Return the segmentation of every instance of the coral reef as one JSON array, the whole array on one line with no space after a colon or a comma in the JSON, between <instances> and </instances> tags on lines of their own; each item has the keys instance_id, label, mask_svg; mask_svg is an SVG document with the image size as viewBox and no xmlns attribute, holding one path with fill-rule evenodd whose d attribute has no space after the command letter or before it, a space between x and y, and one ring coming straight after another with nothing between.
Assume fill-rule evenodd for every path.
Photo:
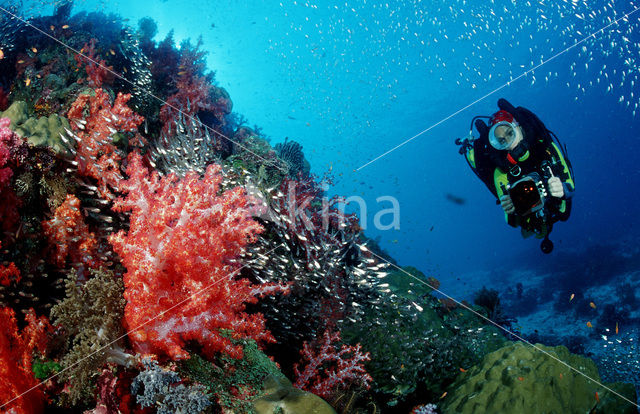
<instances>
[{"instance_id":1,"label":"coral reef","mask_svg":"<svg viewBox=\"0 0 640 414\"><path fill-rule=\"evenodd\" d=\"M363 234L355 215L344 213L344 199L326 195L333 177L312 175L301 144L287 138L273 148L259 126L248 127L245 116L233 112L232 99L207 68L201 40L175 43L172 32L156 43L157 25L149 17L139 20L137 31L118 15L72 11L73 1L60 1L51 15L26 18L43 33L16 19L0 16L0 217L0 403L11 412L149 413L154 412L322 413L435 412L434 401L442 412L521 411L536 406L559 412L625 412L624 400L521 344L505 345L505 335L476 314L483 313L507 325L497 292L487 289L479 292L473 312L434 292L441 282L410 267L399 268L393 258ZM578 255L556 259L567 280L549 280L558 305L597 324L586 336L575 335L573 341L602 336L616 357L638 352L628 324L636 322L637 295L631 284L618 287L619 304L599 300L597 308L588 287L572 290L585 276L575 263L586 260L589 276L598 277L605 266L629 271L638 267L638 250L631 246L619 253L609 246L611 264ZM593 364L560 348L544 349L598 379ZM530 301L540 290L517 284L507 298ZM614 384L615 389L630 399L635 397L627 384ZM637 381L637 367L627 364L626 377ZM599 359L618 370L620 359Z\"/></svg>"}]
</instances>

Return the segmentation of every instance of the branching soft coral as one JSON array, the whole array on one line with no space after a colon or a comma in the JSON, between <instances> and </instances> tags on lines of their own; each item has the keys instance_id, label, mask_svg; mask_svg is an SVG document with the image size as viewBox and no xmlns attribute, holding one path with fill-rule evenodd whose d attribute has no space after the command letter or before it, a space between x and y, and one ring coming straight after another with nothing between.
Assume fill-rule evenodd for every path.
<instances>
[{"instance_id":1,"label":"branching soft coral","mask_svg":"<svg viewBox=\"0 0 640 414\"><path fill-rule=\"evenodd\" d=\"M294 386L311 392L326 399L341 385L345 385L351 382L357 382L368 388L372 378L365 370L363 362L370 360L369 353L361 353L360 344L353 346L343 345L339 351L334 344L340 341L340 332L330 333L327 329L318 350L314 350L312 346L305 342L301 353L307 364L301 373L298 369L298 365L293 367L297 378Z\"/></svg>"},{"instance_id":2,"label":"branching soft coral","mask_svg":"<svg viewBox=\"0 0 640 414\"><path fill-rule=\"evenodd\" d=\"M61 377L70 383L70 398L72 402L93 397L93 389L101 368L108 362L117 363L126 366L132 362L132 356L123 352L113 341L122 336L121 324L125 303L123 296L124 287L121 278L114 276L112 272L92 271L92 278L79 286L76 272L72 271L66 281L66 298L51 309L51 320L57 325L61 325L68 336L71 347L60 363L66 370L61 373Z\"/></svg>"},{"instance_id":3,"label":"branching soft coral","mask_svg":"<svg viewBox=\"0 0 640 414\"><path fill-rule=\"evenodd\" d=\"M38 388L31 389L38 384L31 369L33 352L36 349L42 353L45 353L47 332L51 329L45 316L37 318L32 310L25 317L28 325L19 333L17 323L13 309L7 307L0 309L0 405L0 411L18 414L22 413L27 414L43 412L44 398L42 389Z\"/></svg>"},{"instance_id":4,"label":"branching soft coral","mask_svg":"<svg viewBox=\"0 0 640 414\"><path fill-rule=\"evenodd\" d=\"M112 198L112 189L117 189L119 181L123 179L120 169L122 157L113 141L113 135L118 132L136 132L138 127L145 119L134 112L126 105L132 95L119 93L112 106L108 94L101 89L97 89L94 96L87 94L80 94L67 113L75 132L77 144L75 162L76 160L79 175L93 177L98 183L98 193L105 198ZM137 132L132 143L137 144L143 143L143 138Z\"/></svg>"},{"instance_id":5,"label":"branching soft coral","mask_svg":"<svg viewBox=\"0 0 640 414\"><path fill-rule=\"evenodd\" d=\"M83 218L80 208L80 200L73 195L69 194L63 204L56 209L54 217L50 220L42 222L43 232L48 238L50 243L54 248L53 262L60 268L64 267L69 256L72 264L76 266L81 264L90 268L95 268L99 265L99 260L97 256L97 242L94 233L90 232Z\"/></svg>"},{"instance_id":6,"label":"branching soft coral","mask_svg":"<svg viewBox=\"0 0 640 414\"><path fill-rule=\"evenodd\" d=\"M87 74L87 83L92 88L100 88L105 80L113 80L113 76L109 71L114 69L107 65L105 61L97 56L95 48L95 44L97 40L94 37L89 44L85 44L80 51L82 55L77 53L74 57L79 68L84 67Z\"/></svg>"},{"instance_id":7,"label":"branching soft coral","mask_svg":"<svg viewBox=\"0 0 640 414\"><path fill-rule=\"evenodd\" d=\"M181 46L180 70L176 84L177 91L166 99L166 104L160 109L160 119L163 123L163 132L170 134L176 132L176 124L180 111L188 117L193 117L201 111L219 112L221 108L226 108L223 102L218 102L221 97L216 97L215 103L211 96L216 89L211 83L211 78L204 75L205 63L204 57L206 53L200 50L203 39L199 39L197 44L193 46L188 42L183 42Z\"/></svg>"},{"instance_id":8,"label":"branching soft coral","mask_svg":"<svg viewBox=\"0 0 640 414\"><path fill-rule=\"evenodd\" d=\"M121 231L109 239L127 269L124 279L126 290L125 328L132 331L129 336L140 352L166 354L175 359L189 357L184 348L186 340L201 344L204 354L210 356L222 351L236 358L242 357L242 348L220 334L221 329L231 330L234 338L250 337L258 341L273 341L273 337L265 329L262 314L245 314L245 304L257 302L258 296L283 291L284 287L277 284L252 285L247 279L237 279L233 274L239 267L235 261L262 228L248 215L248 199L243 188L237 187L220 193L221 167L211 163L202 179L195 173L188 173L181 181L173 174L160 178L156 171L150 174L142 164L141 156L135 152L130 155L127 172L130 178L119 186L128 196L116 201L114 209L120 212L131 212L129 232Z\"/></svg>"}]
</instances>

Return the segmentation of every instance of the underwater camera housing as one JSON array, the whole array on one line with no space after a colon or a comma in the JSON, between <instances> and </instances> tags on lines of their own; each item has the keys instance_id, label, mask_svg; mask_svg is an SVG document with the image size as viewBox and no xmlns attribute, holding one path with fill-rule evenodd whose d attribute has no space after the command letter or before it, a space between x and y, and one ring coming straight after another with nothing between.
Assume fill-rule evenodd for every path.
<instances>
[{"instance_id":1,"label":"underwater camera housing","mask_svg":"<svg viewBox=\"0 0 640 414\"><path fill-rule=\"evenodd\" d=\"M545 224L548 218L544 209L548 196L548 192L545 185L545 181L538 173L534 172L524 176L524 177L510 185L505 190L508 192L514 206L515 213L523 217L527 217L533 215L535 218L534 222ZM543 253L548 254L552 252L554 247L553 243L546 233L540 247Z\"/></svg>"},{"instance_id":2,"label":"underwater camera housing","mask_svg":"<svg viewBox=\"0 0 640 414\"><path fill-rule=\"evenodd\" d=\"M523 216L527 216L533 214L541 218L544 216L544 207L548 194L544 182L538 173L534 172L525 176L519 180L507 186L507 190L514 206L516 214Z\"/></svg>"}]
</instances>

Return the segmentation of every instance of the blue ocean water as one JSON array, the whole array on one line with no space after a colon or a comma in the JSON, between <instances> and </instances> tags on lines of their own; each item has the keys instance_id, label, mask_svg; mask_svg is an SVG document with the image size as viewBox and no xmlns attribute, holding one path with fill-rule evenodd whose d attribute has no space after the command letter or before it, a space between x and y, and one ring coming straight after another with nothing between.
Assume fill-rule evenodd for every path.
<instances>
[{"instance_id":1,"label":"blue ocean water","mask_svg":"<svg viewBox=\"0 0 640 414\"><path fill-rule=\"evenodd\" d=\"M414 266L441 279L445 287L478 270L490 270L514 259L520 267L543 261L553 267L553 257L603 241L633 239L639 235L635 221L640 199L634 194L640 180L634 144L640 121L632 112L638 101L636 60L637 36L635 15L596 34L594 39L565 50L635 8L631 2L560 3L495 1L421 2L380 2L363 0L350 2L275 1L231 1L212 4L184 1L144 2L76 2L75 10L115 12L132 23L148 15L158 23L158 40L173 29L176 42L202 37L209 67L216 72L216 81L231 94L235 111L260 127L274 145L287 137L301 143L316 175L331 170L336 179L328 193L363 197L367 202L366 231L402 264ZM551 258L540 253L536 240L522 240L518 230L508 227L492 196L469 169L452 141L467 136L472 115L492 115L499 97L533 110L566 146L574 166L577 188L570 222L557 224L552 235L557 247ZM386 196L396 197L400 207L400 229L379 231L373 224L375 214L391 205L375 199ZM424 134L364 168L359 167L428 128ZM447 194L463 199L463 205L450 202ZM598 15L580 17L592 11Z\"/></svg>"},{"instance_id":2,"label":"blue ocean water","mask_svg":"<svg viewBox=\"0 0 640 414\"><path fill-rule=\"evenodd\" d=\"M632 1L613 2L472 0L444 1L226 1L222 2L158 1L75 1L74 11L98 11L120 15L133 27L142 17L151 17L158 25L157 41L173 31L175 42L202 39L209 69L215 71L217 84L229 91L236 112L261 129L274 145L289 139L300 143L315 175L329 173L335 178L327 194L364 198L367 212L360 210L361 228L400 264L413 266L441 281L441 291L459 300L472 300L474 292L484 285L498 289L509 299L508 288L527 282L531 274L566 280L545 290L534 290L538 296L530 305L518 303L523 333L550 330L553 326L534 325L544 319L525 320L533 310L553 314L552 304L544 304L574 284L584 284L585 290L621 275L617 265L621 257L635 259L640 233L636 215L640 212L640 156L635 144L640 136L639 13ZM498 97L532 110L566 146L575 172L576 191L570 220L556 225L551 236L556 248L550 256L541 253L538 239L522 239L519 230L508 226L493 196L468 167L453 140L468 136L471 117L495 113ZM399 228L380 230L374 225L376 214L389 208L388 196L398 200ZM24 2L23 7L35 14L46 14L49 7L41 2ZM639 286L637 273L624 279L636 290ZM617 299L607 291L611 304Z\"/></svg>"}]
</instances>

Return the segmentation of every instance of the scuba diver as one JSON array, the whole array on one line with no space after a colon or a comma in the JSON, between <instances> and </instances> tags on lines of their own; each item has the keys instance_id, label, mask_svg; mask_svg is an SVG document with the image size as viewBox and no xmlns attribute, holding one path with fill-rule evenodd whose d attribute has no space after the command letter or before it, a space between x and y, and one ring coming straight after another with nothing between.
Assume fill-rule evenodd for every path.
<instances>
[{"instance_id":1,"label":"scuba diver","mask_svg":"<svg viewBox=\"0 0 640 414\"><path fill-rule=\"evenodd\" d=\"M543 240L540 246L543 253L550 253L553 249L553 244L549 238L554 222L568 220L571 209L571 198L575 189L572 166L563 147L553 132L549 131L538 117L526 108L513 106L506 99L498 99L499 111L490 116L477 116L472 119L468 137L464 139L457 139L456 144L461 146L459 153L464 155L470 167L494 195L504 211L507 223L513 227L521 227L522 236L526 238L533 235ZM480 134L478 138L472 137L474 124ZM481 118L489 119L488 126Z\"/></svg>"}]
</instances>

